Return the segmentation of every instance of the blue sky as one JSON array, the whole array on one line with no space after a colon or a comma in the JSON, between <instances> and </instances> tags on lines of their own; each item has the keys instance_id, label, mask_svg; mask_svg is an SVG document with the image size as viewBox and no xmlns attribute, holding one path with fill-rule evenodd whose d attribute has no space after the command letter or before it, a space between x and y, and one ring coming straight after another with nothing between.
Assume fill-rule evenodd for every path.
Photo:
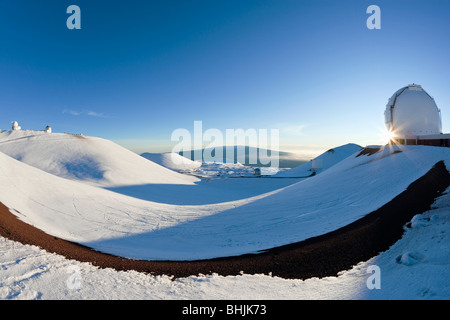
<instances>
[{"instance_id":1,"label":"blue sky","mask_svg":"<svg viewBox=\"0 0 450 320\"><path fill-rule=\"evenodd\" d=\"M417 1L345 0L341 1L299 0L258 1L254 0L166 1L92 1L75 0L34 1L0 0L0 128L9 129L11 121L17 120L24 129L41 129L50 124L55 132L80 133L112 140L137 152L169 152L174 143L170 141L171 133L178 128L193 130L194 121L203 121L203 129L279 129L281 150L319 153L329 148L351 142L363 145L383 143L380 133L384 128L384 110L389 97L398 89L410 83L420 83L435 99L441 111L444 131L450 132L450 43L448 36L450 29L450 2L446 0ZM81 30L68 30L66 8L73 3L81 8ZM366 8L373 3L381 8L381 30L368 30Z\"/></svg>"}]
</instances>

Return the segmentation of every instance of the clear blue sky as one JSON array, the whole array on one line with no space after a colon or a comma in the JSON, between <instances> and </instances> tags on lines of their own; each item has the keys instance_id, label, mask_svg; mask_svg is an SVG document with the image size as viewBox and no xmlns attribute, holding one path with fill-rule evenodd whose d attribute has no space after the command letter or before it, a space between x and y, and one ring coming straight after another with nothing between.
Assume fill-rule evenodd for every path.
<instances>
[{"instance_id":1,"label":"clear blue sky","mask_svg":"<svg viewBox=\"0 0 450 320\"><path fill-rule=\"evenodd\" d=\"M133 1L94 1L74 0L34 1L0 0L0 128L9 129L11 120L17 120L24 129L42 129L48 124L57 132L79 133L110 139L137 152L171 151L171 132L178 128L193 130L194 121L201 120L204 128L280 129L280 146L282 150L302 152L320 152L329 148L351 142L367 145L380 143L380 133L384 128L384 111L388 98L398 89L410 83L420 83L435 99L442 112L444 131L450 132L450 1L352 0L335 1L309 0L285 0ZM81 8L81 30L68 30L66 8L73 3ZM381 8L381 30L368 30L366 8L373 3Z\"/></svg>"}]
</instances>

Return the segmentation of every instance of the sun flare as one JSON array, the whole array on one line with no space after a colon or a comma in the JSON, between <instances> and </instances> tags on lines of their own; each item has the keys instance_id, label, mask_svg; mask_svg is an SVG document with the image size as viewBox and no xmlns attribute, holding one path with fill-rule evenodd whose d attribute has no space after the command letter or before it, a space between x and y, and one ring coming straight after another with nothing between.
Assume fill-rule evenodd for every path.
<instances>
[{"instance_id":1,"label":"sun flare","mask_svg":"<svg viewBox=\"0 0 450 320\"><path fill-rule=\"evenodd\" d=\"M380 136L380 140L381 138L383 142L387 144L394 140L395 140L396 136L395 132L393 130L383 129L385 130L380 130L379 134Z\"/></svg>"}]
</instances>

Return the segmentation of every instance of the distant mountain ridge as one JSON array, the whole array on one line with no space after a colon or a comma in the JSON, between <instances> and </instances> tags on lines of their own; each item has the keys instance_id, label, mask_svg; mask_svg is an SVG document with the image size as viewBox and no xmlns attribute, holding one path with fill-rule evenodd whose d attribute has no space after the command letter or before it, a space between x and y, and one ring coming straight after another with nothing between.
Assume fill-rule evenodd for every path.
<instances>
[{"instance_id":1,"label":"distant mountain ridge","mask_svg":"<svg viewBox=\"0 0 450 320\"><path fill-rule=\"evenodd\" d=\"M280 177L301 177L308 176L312 174L316 174L325 171L339 162L347 158L353 154L364 148L356 144L350 143L345 145L344 145L330 149L310 161L298 166L291 169L280 172L274 175Z\"/></svg>"},{"instance_id":2,"label":"distant mountain ridge","mask_svg":"<svg viewBox=\"0 0 450 320\"><path fill-rule=\"evenodd\" d=\"M276 151L262 148L246 146L224 146L220 147L206 148L188 151L183 154L183 152L179 152L179 154L186 157L191 160L211 162L214 161L226 163L236 163L238 162L245 166L266 167L271 167L274 163L274 158ZM279 150L278 155L278 166L281 168L292 168L307 162L307 160L302 159L296 154ZM222 153L222 157L217 157L215 151L219 149ZM197 154L202 154L201 159L197 159Z\"/></svg>"}]
</instances>

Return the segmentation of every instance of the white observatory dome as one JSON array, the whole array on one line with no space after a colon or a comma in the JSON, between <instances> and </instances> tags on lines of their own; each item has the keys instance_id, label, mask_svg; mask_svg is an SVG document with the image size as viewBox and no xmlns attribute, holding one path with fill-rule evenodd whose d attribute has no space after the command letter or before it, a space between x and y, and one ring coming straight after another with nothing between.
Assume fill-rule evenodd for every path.
<instances>
[{"instance_id":1,"label":"white observatory dome","mask_svg":"<svg viewBox=\"0 0 450 320\"><path fill-rule=\"evenodd\" d=\"M442 130L440 111L437 106L434 100L420 85L413 84L405 87L399 90L390 98L385 111L385 123L388 131L398 138L414 137L426 135L441 134Z\"/></svg>"}]
</instances>

